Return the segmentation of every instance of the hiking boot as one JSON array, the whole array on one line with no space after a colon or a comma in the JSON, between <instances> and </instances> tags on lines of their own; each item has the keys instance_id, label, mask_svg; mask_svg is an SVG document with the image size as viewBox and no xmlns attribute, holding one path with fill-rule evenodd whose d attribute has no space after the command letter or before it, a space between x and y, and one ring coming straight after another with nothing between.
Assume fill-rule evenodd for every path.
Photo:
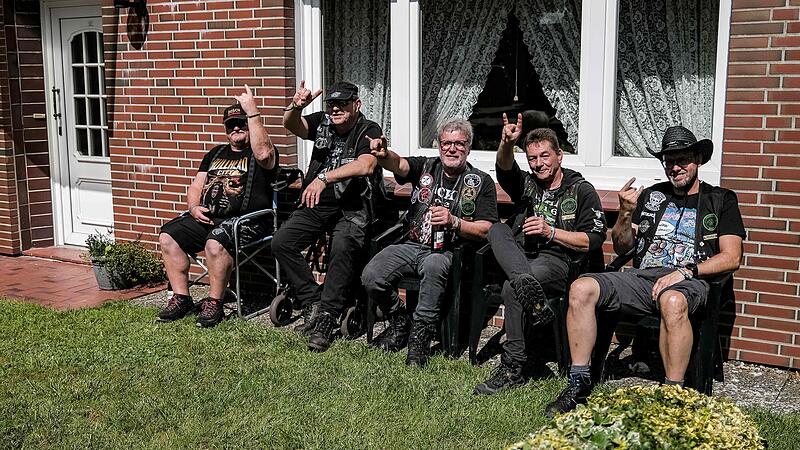
<instances>
[{"instance_id":1,"label":"hiking boot","mask_svg":"<svg viewBox=\"0 0 800 450\"><path fill-rule=\"evenodd\" d=\"M552 418L556 415L570 411L576 408L578 404L584 404L592 390L592 384L590 374L575 374L571 373L568 377L568 385L553 402L549 403L546 408L545 413L548 418Z\"/></svg>"},{"instance_id":2,"label":"hiking boot","mask_svg":"<svg viewBox=\"0 0 800 450\"><path fill-rule=\"evenodd\" d=\"M167 305L157 314L157 321L162 322L169 322L181 319L191 312L194 308L194 304L190 296L178 294L173 294L173 296L169 299Z\"/></svg>"},{"instance_id":3,"label":"hiking boot","mask_svg":"<svg viewBox=\"0 0 800 450\"><path fill-rule=\"evenodd\" d=\"M200 306L201 310L197 317L197 326L205 328L212 327L220 323L224 317L223 306L221 301L210 297L206 297L202 301Z\"/></svg>"},{"instance_id":4,"label":"hiking boot","mask_svg":"<svg viewBox=\"0 0 800 450\"><path fill-rule=\"evenodd\" d=\"M515 294L515 298L519 301L522 306L524 311L529 314L532 326L548 323L555 319L555 315L547 300L546 296L540 284L536 278L529 274L524 274L515 278L510 282Z\"/></svg>"},{"instance_id":5,"label":"hiking boot","mask_svg":"<svg viewBox=\"0 0 800 450\"><path fill-rule=\"evenodd\" d=\"M330 346L340 325L336 317L332 314L328 312L324 312L319 314L314 322L314 326L310 334L308 342L308 347L310 351L325 352Z\"/></svg>"},{"instance_id":6,"label":"hiking boot","mask_svg":"<svg viewBox=\"0 0 800 450\"><path fill-rule=\"evenodd\" d=\"M501 363L487 380L475 387L474 394L479 395L493 395L504 389L510 389L524 385L527 381L522 373L522 366L518 365L512 365Z\"/></svg>"},{"instance_id":7,"label":"hiking boot","mask_svg":"<svg viewBox=\"0 0 800 450\"><path fill-rule=\"evenodd\" d=\"M419 321L414 321L411 330L408 342L408 352L406 361L406 365L413 367L423 367L427 366L431 351L431 343L436 330L436 324L432 323L427 323Z\"/></svg>"},{"instance_id":8,"label":"hiking boot","mask_svg":"<svg viewBox=\"0 0 800 450\"><path fill-rule=\"evenodd\" d=\"M404 310L393 313L389 318L389 323L386 329L373 341L371 345L388 352L396 352L402 349L408 344L410 330L412 324L410 314Z\"/></svg>"},{"instance_id":9,"label":"hiking boot","mask_svg":"<svg viewBox=\"0 0 800 450\"><path fill-rule=\"evenodd\" d=\"M314 327L314 323L318 315L319 303L315 302L304 305L302 309L301 316L303 320L303 323L295 327L295 330L303 334L307 334L311 333Z\"/></svg>"}]
</instances>

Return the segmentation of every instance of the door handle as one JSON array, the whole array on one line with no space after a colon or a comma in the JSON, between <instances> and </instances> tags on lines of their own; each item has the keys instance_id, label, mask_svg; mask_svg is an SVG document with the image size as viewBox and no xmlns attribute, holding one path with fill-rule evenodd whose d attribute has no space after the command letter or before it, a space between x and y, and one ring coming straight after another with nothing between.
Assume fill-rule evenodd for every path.
<instances>
[{"instance_id":1,"label":"door handle","mask_svg":"<svg viewBox=\"0 0 800 450\"><path fill-rule=\"evenodd\" d=\"M62 115L60 111L60 89L53 86L51 91L53 96L54 111L53 116L57 123L58 129L58 135L61 136L62 134L62 126L61 119Z\"/></svg>"}]
</instances>

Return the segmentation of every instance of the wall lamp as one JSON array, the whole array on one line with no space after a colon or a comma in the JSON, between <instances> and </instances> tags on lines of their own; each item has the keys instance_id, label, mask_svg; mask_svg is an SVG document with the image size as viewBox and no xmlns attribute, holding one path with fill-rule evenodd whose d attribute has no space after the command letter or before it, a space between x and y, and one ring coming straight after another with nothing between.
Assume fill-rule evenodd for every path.
<instances>
[{"instance_id":1,"label":"wall lamp","mask_svg":"<svg viewBox=\"0 0 800 450\"><path fill-rule=\"evenodd\" d=\"M147 13L146 6L146 0L114 0L114 7L118 9L129 8L133 8L137 15L143 15Z\"/></svg>"}]
</instances>

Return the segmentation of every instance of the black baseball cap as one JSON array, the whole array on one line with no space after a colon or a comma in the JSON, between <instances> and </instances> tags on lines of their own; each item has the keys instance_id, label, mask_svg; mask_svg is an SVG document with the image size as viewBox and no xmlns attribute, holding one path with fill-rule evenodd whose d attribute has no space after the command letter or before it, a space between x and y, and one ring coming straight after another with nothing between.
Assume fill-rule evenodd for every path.
<instances>
[{"instance_id":1,"label":"black baseball cap","mask_svg":"<svg viewBox=\"0 0 800 450\"><path fill-rule=\"evenodd\" d=\"M223 113L223 123L225 123L229 120L234 119L243 119L247 120L247 115L239 103L236 103L226 108Z\"/></svg>"},{"instance_id":2,"label":"black baseball cap","mask_svg":"<svg viewBox=\"0 0 800 450\"><path fill-rule=\"evenodd\" d=\"M335 100L349 100L358 98L358 87L352 83L343 81L334 84L327 90L324 101Z\"/></svg>"}]
</instances>

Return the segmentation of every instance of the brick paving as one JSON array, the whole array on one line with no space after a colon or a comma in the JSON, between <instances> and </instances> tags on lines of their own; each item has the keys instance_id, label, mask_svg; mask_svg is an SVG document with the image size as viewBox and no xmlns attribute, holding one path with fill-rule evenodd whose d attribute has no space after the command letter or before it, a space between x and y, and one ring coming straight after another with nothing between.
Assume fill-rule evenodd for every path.
<instances>
[{"instance_id":1,"label":"brick paving","mask_svg":"<svg viewBox=\"0 0 800 450\"><path fill-rule=\"evenodd\" d=\"M20 256L16 257L0 256L0 297L6 297L37 304L59 310L67 310L88 307L96 307L109 300L130 299L162 290L165 285L114 291L103 291L98 288L91 265L73 262L52 260L29 256Z\"/></svg>"}]
</instances>

